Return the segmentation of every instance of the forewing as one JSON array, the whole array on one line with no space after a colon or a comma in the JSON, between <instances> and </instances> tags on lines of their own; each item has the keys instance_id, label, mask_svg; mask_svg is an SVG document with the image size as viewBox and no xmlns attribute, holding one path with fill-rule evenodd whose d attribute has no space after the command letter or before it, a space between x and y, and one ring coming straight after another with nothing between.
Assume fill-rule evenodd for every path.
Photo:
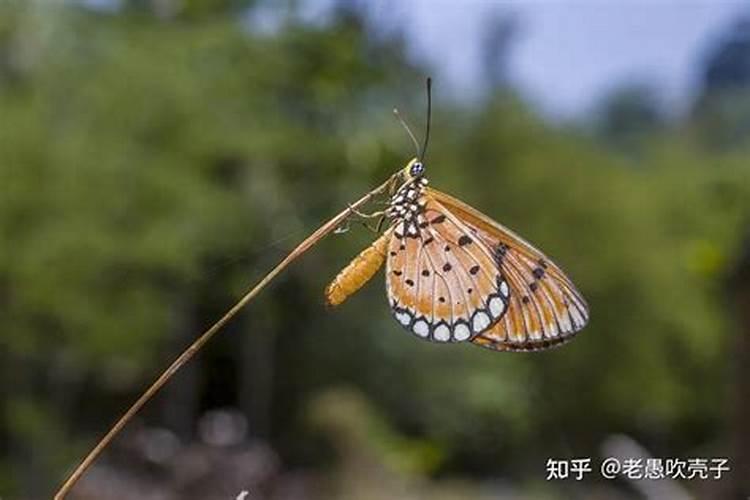
<instances>
[{"instance_id":1,"label":"forewing","mask_svg":"<svg viewBox=\"0 0 750 500\"><path fill-rule=\"evenodd\" d=\"M474 234L498 255L497 263L510 288L507 313L490 328L472 339L475 344L498 350L540 350L565 342L586 325L589 317L588 306L571 281L558 266L532 245L508 229L471 207L447 194L428 188L425 195L432 198L466 226Z\"/></svg>"},{"instance_id":2,"label":"forewing","mask_svg":"<svg viewBox=\"0 0 750 500\"><path fill-rule=\"evenodd\" d=\"M459 342L475 338L498 322L508 308L509 285L499 270L497 256L489 246L441 205L425 196L419 203L421 211L413 222L398 220L396 224L404 224L402 228L396 227L389 246L386 271L386 284L389 300L395 317L400 324L419 337L440 342Z\"/></svg>"}]
</instances>

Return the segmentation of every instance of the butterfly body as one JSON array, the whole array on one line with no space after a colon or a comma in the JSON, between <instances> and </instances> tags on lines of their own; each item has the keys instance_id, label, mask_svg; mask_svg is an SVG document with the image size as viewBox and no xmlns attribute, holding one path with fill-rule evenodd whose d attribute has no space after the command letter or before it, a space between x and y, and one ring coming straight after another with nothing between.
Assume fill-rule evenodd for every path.
<instances>
[{"instance_id":1,"label":"butterfly body","mask_svg":"<svg viewBox=\"0 0 750 500\"><path fill-rule=\"evenodd\" d=\"M423 165L415 157L402 171L402 183L391 197L384 213L391 224L384 234L339 274L326 291L329 305L338 305L371 278L384 261L386 266L386 290L393 315L397 322L417 337L436 342L470 342L493 349L526 351L539 350L563 343L583 327L588 319L588 307L571 282L551 260L519 236L455 198L428 187Z\"/></svg>"}]
</instances>

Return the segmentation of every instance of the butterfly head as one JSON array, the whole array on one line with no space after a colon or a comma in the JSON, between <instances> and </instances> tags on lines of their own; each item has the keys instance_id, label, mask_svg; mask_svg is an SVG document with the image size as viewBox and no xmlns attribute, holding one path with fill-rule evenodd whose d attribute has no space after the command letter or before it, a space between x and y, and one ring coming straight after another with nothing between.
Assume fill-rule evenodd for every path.
<instances>
[{"instance_id":1,"label":"butterfly head","mask_svg":"<svg viewBox=\"0 0 750 500\"><path fill-rule=\"evenodd\" d=\"M418 179L423 177L425 173L425 167L423 163L417 158L413 158L406 166L403 171L403 175L406 180Z\"/></svg>"}]
</instances>

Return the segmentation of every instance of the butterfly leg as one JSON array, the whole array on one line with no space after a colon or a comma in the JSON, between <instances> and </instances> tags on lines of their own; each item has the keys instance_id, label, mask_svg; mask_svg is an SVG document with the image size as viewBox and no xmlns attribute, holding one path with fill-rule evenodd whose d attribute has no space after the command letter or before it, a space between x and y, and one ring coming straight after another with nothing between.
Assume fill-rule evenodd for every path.
<instances>
[{"instance_id":1,"label":"butterfly leg","mask_svg":"<svg viewBox=\"0 0 750 500\"><path fill-rule=\"evenodd\" d=\"M351 212L359 217L364 220L355 221L361 223L365 227L371 231L379 234L381 230L386 218L386 212L385 210L368 213L364 213L360 211L349 205L349 208ZM374 219L378 219L376 223L373 225L367 223L365 220Z\"/></svg>"},{"instance_id":2,"label":"butterfly leg","mask_svg":"<svg viewBox=\"0 0 750 500\"><path fill-rule=\"evenodd\" d=\"M348 205L350 212L364 219L371 219L385 216L385 211L378 211L370 213L366 213L362 212L355 208L351 205Z\"/></svg>"},{"instance_id":3,"label":"butterfly leg","mask_svg":"<svg viewBox=\"0 0 750 500\"><path fill-rule=\"evenodd\" d=\"M391 196L394 195L396 191L397 190L401 180L401 176L399 175L394 175L389 179L388 184L386 188L386 191L390 197Z\"/></svg>"},{"instance_id":4,"label":"butterfly leg","mask_svg":"<svg viewBox=\"0 0 750 500\"><path fill-rule=\"evenodd\" d=\"M353 221L360 224L367 229L372 232L377 234L381 232L384 223L386 219L386 215L380 215L378 220L375 224L371 224L363 220L359 220ZM348 223L345 230L337 231L339 233L347 232L349 229Z\"/></svg>"},{"instance_id":5,"label":"butterfly leg","mask_svg":"<svg viewBox=\"0 0 750 500\"><path fill-rule=\"evenodd\" d=\"M348 204L348 207L351 213L365 219L372 219L370 218L380 217L381 219L377 225L377 230L372 227L363 221L354 221L361 223L366 227L371 230L378 232L382 225L382 220L384 217L384 212L375 212L371 214L364 213L353 207L352 205ZM351 219L347 218L344 223L343 223L334 230L334 234L343 234L348 232L351 228Z\"/></svg>"},{"instance_id":6,"label":"butterfly leg","mask_svg":"<svg viewBox=\"0 0 750 500\"><path fill-rule=\"evenodd\" d=\"M370 229L374 231L372 232L378 233L381 231L386 218L385 213L381 214L374 228L372 227L367 226L369 230Z\"/></svg>"},{"instance_id":7,"label":"butterfly leg","mask_svg":"<svg viewBox=\"0 0 750 500\"><path fill-rule=\"evenodd\" d=\"M386 218L385 214L383 215L382 215L378 221L377 226L377 232L380 232L382 229L384 222L385 224Z\"/></svg>"},{"instance_id":8,"label":"butterfly leg","mask_svg":"<svg viewBox=\"0 0 750 500\"><path fill-rule=\"evenodd\" d=\"M367 229L377 234L381 232L383 224L386 220L386 216L384 214L380 214L378 221L374 224L369 224L364 221L356 221L363 225Z\"/></svg>"}]
</instances>

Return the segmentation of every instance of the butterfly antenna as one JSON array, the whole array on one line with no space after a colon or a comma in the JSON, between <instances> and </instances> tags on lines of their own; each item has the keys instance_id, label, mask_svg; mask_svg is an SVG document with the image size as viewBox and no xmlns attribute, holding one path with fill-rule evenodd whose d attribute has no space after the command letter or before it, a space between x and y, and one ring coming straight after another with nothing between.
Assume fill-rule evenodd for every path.
<instances>
[{"instance_id":1,"label":"butterfly antenna","mask_svg":"<svg viewBox=\"0 0 750 500\"><path fill-rule=\"evenodd\" d=\"M427 106L426 129L425 136L421 152L419 156L421 161L424 161L424 159L429 141L430 136L431 114L431 94L432 80L429 76L426 81L427 93Z\"/></svg>"},{"instance_id":2,"label":"butterfly antenna","mask_svg":"<svg viewBox=\"0 0 750 500\"><path fill-rule=\"evenodd\" d=\"M406 131L414 144L415 150L417 157L420 157L420 150L418 141L405 120L400 114L397 108L394 108L393 111L394 114Z\"/></svg>"}]
</instances>

